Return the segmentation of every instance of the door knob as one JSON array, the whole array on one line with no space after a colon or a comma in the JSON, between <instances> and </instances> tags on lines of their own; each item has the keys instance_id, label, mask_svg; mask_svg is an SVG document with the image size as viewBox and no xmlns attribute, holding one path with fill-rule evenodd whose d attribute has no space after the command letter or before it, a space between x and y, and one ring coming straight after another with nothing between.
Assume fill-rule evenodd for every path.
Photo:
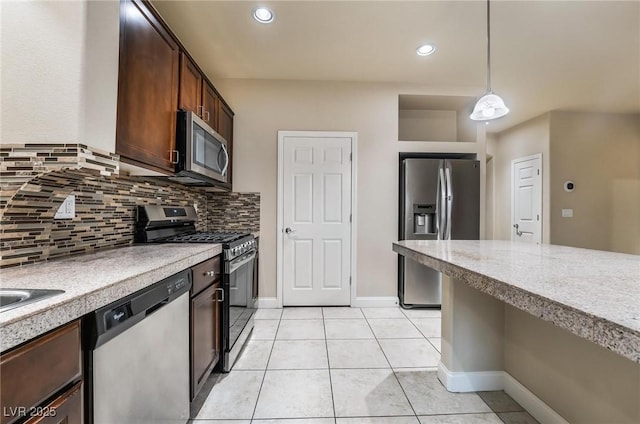
<instances>
[{"instance_id":1,"label":"door knob","mask_svg":"<svg viewBox=\"0 0 640 424\"><path fill-rule=\"evenodd\" d=\"M286 234L290 234L296 231L288 227L284 229L284 231Z\"/></svg>"},{"instance_id":2,"label":"door knob","mask_svg":"<svg viewBox=\"0 0 640 424\"><path fill-rule=\"evenodd\" d=\"M516 235L518 236L522 236L523 232L519 231L519 224L514 224L513 227L514 227L516 231Z\"/></svg>"}]
</instances>

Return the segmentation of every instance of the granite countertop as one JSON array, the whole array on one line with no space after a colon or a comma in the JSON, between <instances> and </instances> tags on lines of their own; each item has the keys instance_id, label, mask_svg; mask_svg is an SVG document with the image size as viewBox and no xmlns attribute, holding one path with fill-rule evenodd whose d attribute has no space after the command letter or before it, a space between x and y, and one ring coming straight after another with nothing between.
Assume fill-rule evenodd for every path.
<instances>
[{"instance_id":1,"label":"granite countertop","mask_svg":"<svg viewBox=\"0 0 640 424\"><path fill-rule=\"evenodd\" d=\"M1 270L0 288L62 289L65 293L0 313L0 351L6 350L66 323L172 275L221 253L222 249L221 244L145 244L109 250L48 262L15 268Z\"/></svg>"},{"instance_id":2,"label":"granite countertop","mask_svg":"<svg viewBox=\"0 0 640 424\"><path fill-rule=\"evenodd\" d=\"M556 325L640 364L640 256L545 244L535 245L518 242L492 240L470 241L423 241L412 240L393 243L394 251L455 278L506 303Z\"/></svg>"}]
</instances>

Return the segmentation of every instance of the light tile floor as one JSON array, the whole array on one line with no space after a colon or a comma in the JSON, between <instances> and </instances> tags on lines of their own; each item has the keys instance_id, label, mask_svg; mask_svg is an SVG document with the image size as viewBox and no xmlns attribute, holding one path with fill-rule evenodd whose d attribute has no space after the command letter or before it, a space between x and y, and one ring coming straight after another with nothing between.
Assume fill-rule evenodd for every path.
<instances>
[{"instance_id":1,"label":"light tile floor","mask_svg":"<svg viewBox=\"0 0 640 424\"><path fill-rule=\"evenodd\" d=\"M260 309L256 315L254 331L231 372L212 376L216 382L193 424L495 424L538 423L524 409L503 392L487 392L456 394L446 391L435 375L440 357L440 310L404 310L400 308L363 308L331 307L316 308Z\"/></svg>"}]
</instances>

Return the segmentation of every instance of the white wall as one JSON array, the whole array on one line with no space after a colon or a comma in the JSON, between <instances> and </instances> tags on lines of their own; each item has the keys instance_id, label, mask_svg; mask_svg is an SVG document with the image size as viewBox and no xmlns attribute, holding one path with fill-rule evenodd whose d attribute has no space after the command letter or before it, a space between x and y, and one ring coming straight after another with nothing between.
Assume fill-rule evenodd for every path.
<instances>
[{"instance_id":1,"label":"white wall","mask_svg":"<svg viewBox=\"0 0 640 424\"><path fill-rule=\"evenodd\" d=\"M551 165L551 243L556 244L635 254L640 254L640 114L614 114L553 111L551 115L550 127L551 141L550 145ZM568 180L575 182L575 191L568 193L564 191L563 183ZM573 209L573 218L563 218L561 212L565 208Z\"/></svg>"},{"instance_id":2,"label":"white wall","mask_svg":"<svg viewBox=\"0 0 640 424\"><path fill-rule=\"evenodd\" d=\"M119 1L12 1L1 3L1 27L0 31L2 70L0 81L2 87L0 140L4 143L83 143L111 152L115 151L115 114L117 95L119 33Z\"/></svg>"},{"instance_id":3,"label":"white wall","mask_svg":"<svg viewBox=\"0 0 640 424\"><path fill-rule=\"evenodd\" d=\"M2 52L1 100L2 126L0 136L2 143L78 142L80 133L81 91L82 68L85 25L85 3L70 1L30 1L26 2L2 2L1 30Z\"/></svg>"},{"instance_id":4,"label":"white wall","mask_svg":"<svg viewBox=\"0 0 640 424\"><path fill-rule=\"evenodd\" d=\"M444 87L437 90L422 86L406 86L386 84L251 80L216 80L216 86L235 112L233 180L235 192L261 192L261 296L274 297L276 292L276 220L277 174L277 130L290 130L354 131L358 133L357 239L358 253L357 260L358 296L397 296L397 256L391 251L391 243L397 239L398 187L398 151L428 151L430 143L410 142L398 143L398 95L403 93L469 95L459 90Z\"/></svg>"},{"instance_id":5,"label":"white wall","mask_svg":"<svg viewBox=\"0 0 640 424\"><path fill-rule=\"evenodd\" d=\"M550 178L549 131L549 113L525 122L500 133L495 136L495 140L489 143L489 154L493 154L493 192L494 200L493 211L494 215L493 224L493 238L507 240L511 239L511 160L536 154L542 153L543 178L542 183L543 210L542 223L543 230L542 239L543 243L549 243L550 233L549 212L550 208L549 185Z\"/></svg>"},{"instance_id":6,"label":"white wall","mask_svg":"<svg viewBox=\"0 0 640 424\"><path fill-rule=\"evenodd\" d=\"M82 88L84 108L80 117L81 127L80 142L108 152L115 152L115 144L119 57L120 3L116 1L94 1L87 2L87 28L84 52L83 84Z\"/></svg>"},{"instance_id":7,"label":"white wall","mask_svg":"<svg viewBox=\"0 0 640 424\"><path fill-rule=\"evenodd\" d=\"M456 111L436 110L415 110L403 109L399 111L399 132L398 139L405 141L441 141L454 142L458 141L457 130Z\"/></svg>"}]
</instances>

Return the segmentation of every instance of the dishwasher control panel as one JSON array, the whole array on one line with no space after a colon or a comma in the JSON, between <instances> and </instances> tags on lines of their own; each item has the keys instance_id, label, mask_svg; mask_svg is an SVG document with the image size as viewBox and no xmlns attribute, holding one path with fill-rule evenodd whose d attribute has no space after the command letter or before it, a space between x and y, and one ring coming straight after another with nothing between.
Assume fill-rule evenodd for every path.
<instances>
[{"instance_id":1,"label":"dishwasher control panel","mask_svg":"<svg viewBox=\"0 0 640 424\"><path fill-rule=\"evenodd\" d=\"M191 277L190 270L185 270L179 273L164 279L118 300L97 310L86 317L84 326L90 331L89 348L93 349L105 343L168 304L189 290L191 286Z\"/></svg>"}]
</instances>

